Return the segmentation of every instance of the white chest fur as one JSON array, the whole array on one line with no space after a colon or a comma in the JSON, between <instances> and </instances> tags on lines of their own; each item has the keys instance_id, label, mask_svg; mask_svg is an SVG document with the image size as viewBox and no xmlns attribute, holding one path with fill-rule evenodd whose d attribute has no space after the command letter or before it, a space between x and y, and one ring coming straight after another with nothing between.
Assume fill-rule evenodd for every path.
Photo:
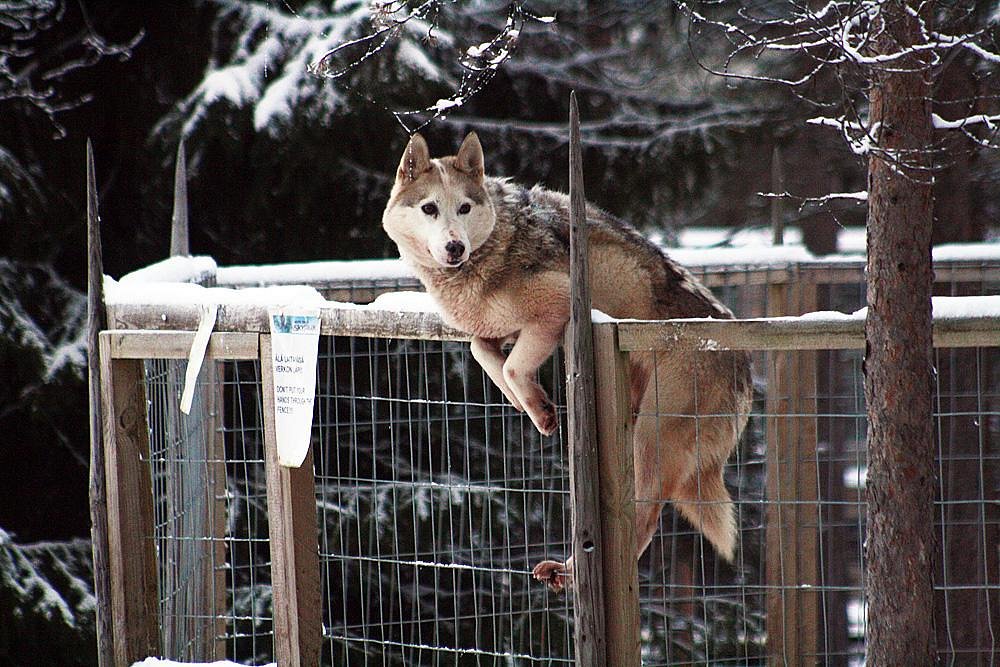
<instances>
[{"instance_id":1,"label":"white chest fur","mask_svg":"<svg viewBox=\"0 0 1000 667\"><path fill-rule=\"evenodd\" d=\"M495 295L484 295L482 290L473 285L464 284L458 281L450 281L445 285L426 284L428 291L438 304L443 318L447 324L476 336L487 338L506 338L516 333L522 326L512 305L505 299Z\"/></svg>"}]
</instances>

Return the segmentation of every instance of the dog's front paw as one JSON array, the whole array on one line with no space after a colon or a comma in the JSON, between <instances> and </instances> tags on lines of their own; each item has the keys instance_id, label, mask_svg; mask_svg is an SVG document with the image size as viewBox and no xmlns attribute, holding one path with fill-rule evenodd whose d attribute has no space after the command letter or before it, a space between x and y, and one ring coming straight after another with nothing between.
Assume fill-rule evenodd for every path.
<instances>
[{"instance_id":1,"label":"dog's front paw","mask_svg":"<svg viewBox=\"0 0 1000 667\"><path fill-rule=\"evenodd\" d=\"M543 435L548 436L552 435L557 430L559 422L554 404L546 398L541 400L538 406L533 408L529 414L538 431Z\"/></svg>"},{"instance_id":2,"label":"dog's front paw","mask_svg":"<svg viewBox=\"0 0 1000 667\"><path fill-rule=\"evenodd\" d=\"M552 591L558 593L564 590L571 576L564 563L551 560L546 560L537 564L533 569L532 573L535 579L546 584Z\"/></svg>"}]
</instances>

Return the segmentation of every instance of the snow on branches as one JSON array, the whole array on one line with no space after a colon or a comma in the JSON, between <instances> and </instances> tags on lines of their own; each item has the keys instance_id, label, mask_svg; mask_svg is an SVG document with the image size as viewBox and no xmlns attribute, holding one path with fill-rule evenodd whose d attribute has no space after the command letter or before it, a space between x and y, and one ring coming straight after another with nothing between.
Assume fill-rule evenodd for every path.
<instances>
[{"instance_id":1,"label":"snow on branches","mask_svg":"<svg viewBox=\"0 0 1000 667\"><path fill-rule=\"evenodd\" d=\"M460 49L454 31L443 30L439 23L445 3L441 0L428 0L412 4L403 0L373 0L370 5L370 31L357 38L336 45L309 66L309 71L322 77L340 79L387 47L390 42L405 35L407 31L421 35L424 43L451 48L452 52L445 57L460 66L460 73L456 81L451 81L452 94L422 108L406 110L388 109L408 132L413 132L436 118L442 117L450 110L461 106L486 85L512 56L517 46L524 22L532 20L547 24L553 22L555 17L539 16L526 9L524 1L512 2L506 7L506 20L494 29L487 39ZM406 122L408 118L416 119L415 127L410 127Z\"/></svg>"},{"instance_id":2,"label":"snow on branches","mask_svg":"<svg viewBox=\"0 0 1000 667\"><path fill-rule=\"evenodd\" d=\"M238 109L252 106L254 130L274 133L291 123L294 117L307 103L311 113L329 115L342 112L352 95L393 115L410 132L462 105L486 84L515 51L524 21L551 21L551 17L537 17L516 1L506 6L504 21L492 28L489 38L465 45L457 35L466 35L474 22L467 10L439 0L411 3L404 0L374 0L369 3L335 3L331 9L308 4L297 12L285 6L235 0L216 0L223 9L216 20L217 50L201 83L181 105L185 136L202 124L213 106L222 102ZM410 106L405 100L414 89L429 86L438 92L423 104Z\"/></svg>"},{"instance_id":3,"label":"snow on branches","mask_svg":"<svg viewBox=\"0 0 1000 667\"><path fill-rule=\"evenodd\" d=\"M1000 74L1000 15L975 7L925 2L903 3L903 12L915 22L916 39L897 40L894 22L887 20L887 3L881 0L830 0L824 4L796 2L742 4L678 0L678 6L687 15L695 32L708 29L725 36L730 45L730 52L720 65L702 64L723 77L781 84L791 88L794 94L824 110L824 114L809 118L806 123L837 130L852 153L866 159L874 155L902 169L917 162L904 152L893 152L881 146L880 136L884 128L872 120L867 96L882 74L919 72L932 82L932 91L950 74L949 68L958 58L972 59L967 67L980 82ZM946 131L958 130L981 148L1000 148L1000 117L997 94L985 94L983 85L974 94L948 102L948 111L959 117L945 118L926 107L932 127L940 131L925 151L941 164L947 162ZM828 111L840 107L840 114L830 116Z\"/></svg>"},{"instance_id":4,"label":"snow on branches","mask_svg":"<svg viewBox=\"0 0 1000 667\"><path fill-rule=\"evenodd\" d=\"M89 541L80 539L66 542L45 542L27 545L16 544L11 536L0 527L0 596L10 607L6 610L15 621L15 632L20 622L29 627L33 614L37 619L34 623L41 624L49 639L66 641L65 636L71 636L77 643L93 632L95 601L93 592Z\"/></svg>"},{"instance_id":5,"label":"snow on branches","mask_svg":"<svg viewBox=\"0 0 1000 667\"><path fill-rule=\"evenodd\" d=\"M220 35L215 46L216 51L201 82L181 104L180 113L185 119L182 134L188 136L204 122L210 110L220 102L234 108L253 107L253 127L258 131L273 131L289 120L300 102L309 99L328 112L335 110L343 101L337 90L327 88L321 91L305 76L309 63L336 44L346 41L368 17L368 9L362 4L356 4L328 15L305 10L300 14L290 14L267 5L230 0L221 4L223 8L216 20L216 30ZM222 37L224 25L236 33L229 43ZM436 76L437 72L428 70L427 75Z\"/></svg>"},{"instance_id":6,"label":"snow on branches","mask_svg":"<svg viewBox=\"0 0 1000 667\"><path fill-rule=\"evenodd\" d=\"M88 101L86 96L73 98L60 94L57 84L66 75L73 71L92 66L105 57L129 58L133 49L144 36L141 32L124 44L111 44L89 26L82 32L66 39L55 48L43 49L38 46L41 36L52 29L62 20L65 9L62 0L17 0L0 2L0 104L9 101L22 101L49 118L58 133L63 132L55 117L58 113Z\"/></svg>"},{"instance_id":7,"label":"snow on branches","mask_svg":"<svg viewBox=\"0 0 1000 667\"><path fill-rule=\"evenodd\" d=\"M755 58L766 52L794 52L807 55L817 67L849 63L853 65L908 68L913 65L903 63L916 55L921 57L922 66L939 66L950 50L957 48L966 49L987 61L1000 63L1000 54L996 42L996 18L989 19L980 28L957 34L948 34L929 29L925 14L934 12L929 5L926 12L907 9L919 22L922 41L884 53L873 53L871 48L877 32L883 29L880 20L884 5L883 0L866 0L862 2L833 0L816 10L808 3L792 2L738 7L732 16L718 18L696 10L697 3L677 2L694 24L714 26L726 34L733 45L732 59L748 54ZM802 85L816 72L815 68L794 79L746 75L724 69L719 71L721 75L765 79L792 85Z\"/></svg>"}]
</instances>

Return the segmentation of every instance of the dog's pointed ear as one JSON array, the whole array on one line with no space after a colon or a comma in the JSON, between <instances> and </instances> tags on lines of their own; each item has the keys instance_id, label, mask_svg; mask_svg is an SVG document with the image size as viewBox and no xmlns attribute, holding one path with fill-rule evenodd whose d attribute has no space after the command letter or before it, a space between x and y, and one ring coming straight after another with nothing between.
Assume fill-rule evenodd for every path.
<instances>
[{"instance_id":1,"label":"dog's pointed ear","mask_svg":"<svg viewBox=\"0 0 1000 667\"><path fill-rule=\"evenodd\" d=\"M427 143L419 133L414 133L410 139L405 149L397 171L397 182L401 184L411 183L430 168L430 158Z\"/></svg>"},{"instance_id":2,"label":"dog's pointed ear","mask_svg":"<svg viewBox=\"0 0 1000 667\"><path fill-rule=\"evenodd\" d=\"M455 158L454 164L456 169L471 176L477 180L481 181L484 176L484 157L483 150L478 137L475 132L470 132L464 140Z\"/></svg>"}]
</instances>

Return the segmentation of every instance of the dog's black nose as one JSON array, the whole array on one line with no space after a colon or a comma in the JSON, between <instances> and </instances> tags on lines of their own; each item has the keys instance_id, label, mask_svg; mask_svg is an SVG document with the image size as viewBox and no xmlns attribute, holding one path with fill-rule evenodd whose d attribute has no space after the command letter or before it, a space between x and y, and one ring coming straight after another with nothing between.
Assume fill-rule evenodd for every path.
<instances>
[{"instance_id":1,"label":"dog's black nose","mask_svg":"<svg viewBox=\"0 0 1000 667\"><path fill-rule=\"evenodd\" d=\"M465 245L460 241L456 240L452 240L446 243L445 249L448 254L450 264L451 263L458 263L465 251Z\"/></svg>"}]
</instances>

